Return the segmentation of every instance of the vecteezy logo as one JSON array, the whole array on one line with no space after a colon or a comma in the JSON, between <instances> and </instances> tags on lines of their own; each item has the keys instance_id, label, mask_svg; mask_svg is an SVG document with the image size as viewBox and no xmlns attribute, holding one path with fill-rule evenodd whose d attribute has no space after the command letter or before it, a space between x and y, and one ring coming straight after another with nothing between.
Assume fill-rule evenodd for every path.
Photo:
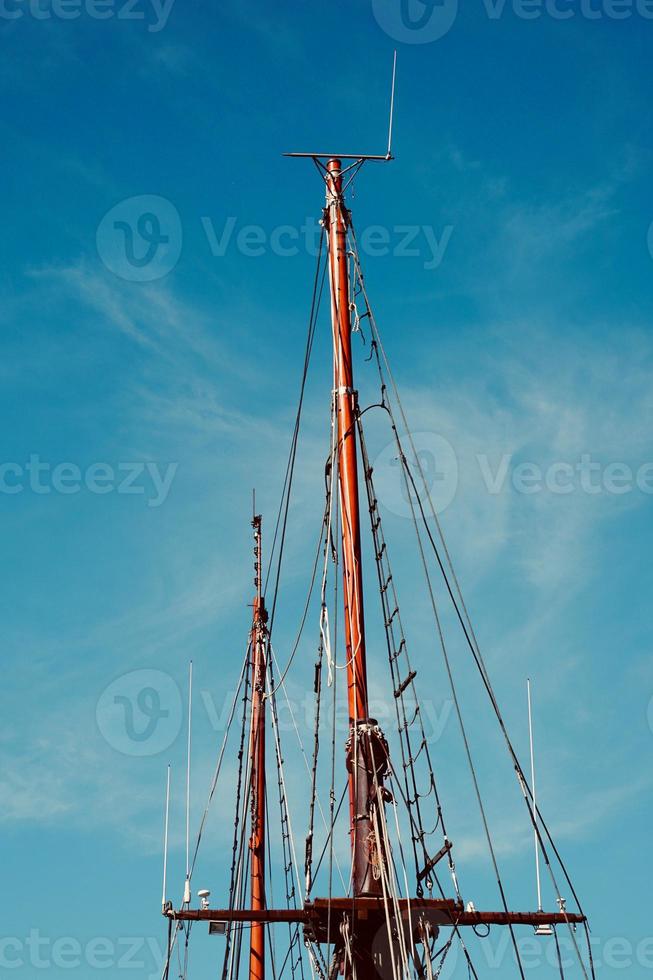
<instances>
[{"instance_id":1,"label":"vecteezy logo","mask_svg":"<svg viewBox=\"0 0 653 980\"><path fill-rule=\"evenodd\" d=\"M172 203L164 198L156 195L142 195L127 199L117 204L106 213L99 224L96 235L97 251L102 261L109 270L122 279L134 282L149 282L163 277L173 269L180 256L183 236L180 216Z\"/></svg>"},{"instance_id":2,"label":"vecteezy logo","mask_svg":"<svg viewBox=\"0 0 653 980\"><path fill-rule=\"evenodd\" d=\"M373 13L380 27L392 38L403 43L416 44L431 43L443 37L453 27L458 11L458 0L372 0Z\"/></svg>"},{"instance_id":3,"label":"vecteezy logo","mask_svg":"<svg viewBox=\"0 0 653 980\"><path fill-rule=\"evenodd\" d=\"M426 516L430 515L430 508L425 500L424 482L428 489L436 513L442 513L455 497L458 480L458 462L453 447L443 436L433 432L418 432L413 434L415 453L409 443L403 445L408 473L400 458L394 440L383 449L374 462L375 489L380 503L394 515L410 518L412 514L411 503L418 518L420 517L416 491L422 499Z\"/></svg>"},{"instance_id":4,"label":"vecteezy logo","mask_svg":"<svg viewBox=\"0 0 653 980\"><path fill-rule=\"evenodd\" d=\"M113 748L126 755L137 756L151 756L163 751L171 745L179 733L182 721L182 699L178 686L168 674L157 670L144 669L131 672L116 679L104 690L97 704L96 717L99 730L107 743Z\"/></svg>"}]
</instances>

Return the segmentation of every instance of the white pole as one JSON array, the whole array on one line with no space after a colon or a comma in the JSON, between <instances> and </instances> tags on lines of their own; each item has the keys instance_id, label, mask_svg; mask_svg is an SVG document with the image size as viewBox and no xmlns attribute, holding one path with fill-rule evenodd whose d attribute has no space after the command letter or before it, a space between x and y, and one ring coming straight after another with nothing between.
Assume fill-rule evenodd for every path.
<instances>
[{"instance_id":1,"label":"white pole","mask_svg":"<svg viewBox=\"0 0 653 980\"><path fill-rule=\"evenodd\" d=\"M163 880L162 893L162 908L165 908L166 901L167 879L168 840L169 832L169 813L170 791L171 767L169 763L167 770L166 800L165 809L164 836Z\"/></svg>"},{"instance_id":2,"label":"white pole","mask_svg":"<svg viewBox=\"0 0 653 980\"><path fill-rule=\"evenodd\" d=\"M190 799L191 765L192 727L192 697L193 675L193 663L191 659L189 667L188 723L187 750L186 806L186 878L184 896L184 904L190 904Z\"/></svg>"},{"instance_id":3,"label":"white pole","mask_svg":"<svg viewBox=\"0 0 653 980\"><path fill-rule=\"evenodd\" d=\"M531 683L529 678L527 682L528 712L530 752L531 772L532 802L532 808L534 832L535 860L537 889L538 911L542 911L541 890L539 852L539 842L537 826L536 788L535 777L534 752L532 714Z\"/></svg>"},{"instance_id":4,"label":"white pole","mask_svg":"<svg viewBox=\"0 0 653 980\"><path fill-rule=\"evenodd\" d=\"M394 109L395 87L396 73L397 51L395 50L394 52L392 78L390 106L389 121L388 138L387 157L391 156L392 137Z\"/></svg>"}]
</instances>

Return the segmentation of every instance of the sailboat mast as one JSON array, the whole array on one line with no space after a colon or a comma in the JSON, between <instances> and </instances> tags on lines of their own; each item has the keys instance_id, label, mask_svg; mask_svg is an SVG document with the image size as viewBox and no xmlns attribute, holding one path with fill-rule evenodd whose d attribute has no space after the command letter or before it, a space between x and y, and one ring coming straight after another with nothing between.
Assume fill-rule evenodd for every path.
<instances>
[{"instance_id":1,"label":"sailboat mast","mask_svg":"<svg viewBox=\"0 0 653 980\"><path fill-rule=\"evenodd\" d=\"M398 719L404 769L410 767L412 788L404 799L415 852L416 897L411 898L397 820L395 825L406 894L396 891L399 868L394 866L386 817L386 804L394 804L388 743L376 720L369 716L357 447L361 414L354 384L348 235L352 217L345 205L343 176L357 173L364 162L392 160L389 141L386 155L294 153L288 156L312 159L327 184L324 220L327 242L333 340L333 403L341 540L349 727L346 746L352 859L350 884L342 896L332 894L330 875L328 898L314 896L310 887L302 904L288 900L285 908L268 907L266 895L266 773L265 730L268 671L271 643L262 584L262 520L254 508L255 595L249 648L240 683L251 670L251 714L244 713L240 752L250 723L246 783L250 811L249 846L244 859L242 837L248 822L241 820L242 771L239 767L229 907L208 907L209 890L199 890L200 908L190 908L190 869L180 909L164 899L163 914L168 918L169 942L167 973L174 944L172 935L192 922L208 921L210 933L237 934L237 943L228 942L222 977L232 980L239 970L243 928L250 930L249 980L265 980L265 931L281 923L294 924L288 955L294 967L300 928L315 971L326 976L313 950L324 945L333 952L327 976L358 980L415 975L422 980L440 973L452 940L464 927L509 926L517 955L513 926L532 925L540 936L552 935L554 925L568 926L583 974L588 975L574 936L575 926L588 923L582 910L568 912L561 898L556 913L541 910L538 843L543 847L535 818L538 912L510 911L495 863L503 910L478 912L471 903L463 904L450 860L456 898L446 898L433 869L451 851L428 753L430 788L420 795L413 766L426 744L422 728L420 749L408 735L420 707L409 722L403 707ZM291 860L286 869L288 885L296 861L283 780L281 752L276 753L280 771L282 836L291 849ZM397 648L390 627L398 608L384 616L390 660L396 660L405 644L403 635ZM317 699L312 804L316 799L319 734L319 670L315 687ZM404 681L393 668L394 697L399 700L416 675L410 670ZM529 717L533 810L536 815L531 703L529 683ZM313 884L311 857L313 823L312 814L306 854L307 880ZM365 473L375 540L376 508L369 472ZM425 830L417 799L436 817L433 829ZM454 929L450 940L436 952L435 943L441 926ZM384 565L378 577L382 595L387 591L393 574ZM247 858L250 872L250 908L245 907L240 885L247 886ZM433 836L440 827L445 845L432 855ZM324 852L331 841L340 807L332 809L332 824ZM468 971L476 972L463 943ZM228 735L227 731L216 770L216 781ZM377 571L386 545L377 552ZM443 897L432 897L435 883ZM191 699L189 695L189 760ZM511 742L507 744L516 763Z\"/></svg>"},{"instance_id":2,"label":"sailboat mast","mask_svg":"<svg viewBox=\"0 0 653 980\"><path fill-rule=\"evenodd\" d=\"M341 161L332 158L327 164L327 210L334 359L334 396L336 401L339 468L339 488L342 523L346 654L350 668L348 672L350 721L367 719L368 711L360 522L357 461L356 417L356 394L353 377L350 304L346 233L348 217L342 194Z\"/></svg>"},{"instance_id":3,"label":"sailboat mast","mask_svg":"<svg viewBox=\"0 0 653 980\"><path fill-rule=\"evenodd\" d=\"M386 743L369 717L366 660L356 424L358 407L353 375L347 237L348 214L343 197L341 160L332 157L326 164L326 200L325 225L327 230L334 361L334 394L337 423L338 453L338 478L342 533L342 551L344 586L344 614L350 732L347 748L347 762L349 774L350 828L353 857L353 890L355 896L382 894L381 871L384 850L375 836L371 811L385 764Z\"/></svg>"},{"instance_id":4,"label":"sailboat mast","mask_svg":"<svg viewBox=\"0 0 653 980\"><path fill-rule=\"evenodd\" d=\"M252 668L252 702L250 740L250 799L251 821L250 851L251 877L251 907L254 912L260 912L266 908L265 883L265 824L266 820L265 803L265 689L267 661L267 613L262 593L262 517L256 514L251 522L254 529L255 579L256 594L253 607L253 622L251 634ZM250 980L264 980L265 968L265 924L261 921L252 923L250 935Z\"/></svg>"}]
</instances>

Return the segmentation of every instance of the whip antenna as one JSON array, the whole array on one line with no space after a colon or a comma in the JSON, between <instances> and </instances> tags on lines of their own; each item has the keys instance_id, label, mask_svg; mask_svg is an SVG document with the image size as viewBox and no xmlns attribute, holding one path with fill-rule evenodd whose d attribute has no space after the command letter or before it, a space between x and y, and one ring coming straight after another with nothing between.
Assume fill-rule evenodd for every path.
<instances>
[{"instance_id":1,"label":"whip antenna","mask_svg":"<svg viewBox=\"0 0 653 980\"><path fill-rule=\"evenodd\" d=\"M191 897L190 890L190 796L191 762L192 713L193 663L191 659L189 668L188 723L187 750L186 805L186 875L184 895L184 904L190 904Z\"/></svg>"},{"instance_id":2,"label":"whip antenna","mask_svg":"<svg viewBox=\"0 0 653 980\"><path fill-rule=\"evenodd\" d=\"M395 48L393 62L392 78L390 104L388 137L387 156L388 160L392 158L391 148L392 142L393 119L394 111L394 102L395 92L396 72L397 52Z\"/></svg>"},{"instance_id":3,"label":"whip antenna","mask_svg":"<svg viewBox=\"0 0 653 980\"><path fill-rule=\"evenodd\" d=\"M531 684L530 677L527 682L528 716L531 774L532 802L536 877L538 912L542 912L539 843L539 838L537 826L536 786L535 779L534 746L533 734ZM539 924L535 930L537 935L552 935L552 927L548 924Z\"/></svg>"},{"instance_id":4,"label":"whip antenna","mask_svg":"<svg viewBox=\"0 0 653 980\"><path fill-rule=\"evenodd\" d=\"M163 878L162 893L162 908L165 909L166 901L167 879L168 840L169 833L169 814L170 792L171 767L168 763L167 772L166 797L165 809L164 832Z\"/></svg>"},{"instance_id":5,"label":"whip antenna","mask_svg":"<svg viewBox=\"0 0 653 980\"><path fill-rule=\"evenodd\" d=\"M374 161L387 162L394 159L391 148L392 140L396 71L397 53L395 49L393 60L391 92L389 117L387 149L385 153L375 154L364 153L320 152L315 151L303 152L286 152L282 156L301 158L312 158L318 163L322 160L336 159L341 160L354 160L361 164L366 161Z\"/></svg>"}]
</instances>

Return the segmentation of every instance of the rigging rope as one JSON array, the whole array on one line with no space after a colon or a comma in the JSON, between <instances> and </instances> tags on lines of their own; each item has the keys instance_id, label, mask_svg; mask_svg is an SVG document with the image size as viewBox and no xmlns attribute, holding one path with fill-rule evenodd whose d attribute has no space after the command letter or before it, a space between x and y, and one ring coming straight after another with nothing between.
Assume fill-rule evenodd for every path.
<instances>
[{"instance_id":1,"label":"rigging rope","mask_svg":"<svg viewBox=\"0 0 653 980\"><path fill-rule=\"evenodd\" d=\"M411 664L399 609L399 603L373 482L373 470L368 455L361 414L357 420L374 547L378 579L385 629L387 651L395 697L395 709L401 751L407 801L410 813L414 806L418 833L412 837L418 898L423 894L421 881L424 877L430 892L433 886L428 870L431 859L427 850L425 837L429 836L423 825L420 801L433 794L435 799L437 819L433 832L441 825L444 842L449 844L442 808L414 681L416 676ZM429 790L424 794L419 794L414 764L423 751L429 775ZM420 747L415 755L409 731L417 719L419 726ZM413 718L408 720L404 693L410 687L415 706ZM461 898L450 848L447 852L449 867L457 897ZM396 664L402 655L405 662L405 680L401 680ZM417 850L418 845L423 852L421 873ZM399 637L398 645L394 633L396 620ZM411 777L412 797L408 781L409 772Z\"/></svg>"},{"instance_id":2,"label":"rigging rope","mask_svg":"<svg viewBox=\"0 0 653 980\"><path fill-rule=\"evenodd\" d=\"M279 540L272 605L268 627L268 632L271 637L276 611L292 487L306 384L316 327L328 263L325 262L320 280L320 270L325 234L323 229L320 238L312 295L299 400L279 508L276 521L269 563L265 581L265 592L272 571L274 555Z\"/></svg>"},{"instance_id":3,"label":"rigging rope","mask_svg":"<svg viewBox=\"0 0 653 980\"><path fill-rule=\"evenodd\" d=\"M352 243L351 248L358 285L367 305L366 315L369 315L373 338L371 352L375 354L382 387L382 400L392 419L393 429L398 447L407 492L424 567L431 595L431 599L446 662L446 649L440 627L424 553L408 481L412 484L425 527L428 536L439 564L448 591L469 646L473 654L503 733L518 774L524 776L511 743L489 680L486 667L481 657L477 642L454 570L453 566L435 510L421 462L417 453L393 376L381 340L368 298L361 269L354 228L350 225L349 236ZM385 404L385 393L387 389L384 379L379 354L380 349L392 384L395 397L399 406L404 426L407 433L424 486L425 491L445 552L447 560L464 613L462 615L448 576L440 557L438 549L428 526L420 496L408 466L392 411L391 405ZM551 839L548 830L543 822L546 833L556 853L566 879L576 899L575 893L567 872ZM490 837L486 834L496 872L500 892L505 903L502 885L496 864ZM587 975L570 923L567 921L581 968L585 976ZM512 926L511 933L521 975L523 974ZM559 894L552 867L547 860L547 866L557 893ZM472 765L471 755L467 753L476 790L478 785ZM454 700L459 718L459 722L463 722L456 696ZM477 790L478 804L482 809L482 800ZM486 826L483 809L482 811L483 821ZM591 964L592 976L594 976L593 965ZM535 824L533 813L530 817ZM451 674L450 681L454 680ZM524 783L528 787L525 778ZM463 733L464 741L466 737ZM564 908L561 904L562 912Z\"/></svg>"},{"instance_id":4,"label":"rigging rope","mask_svg":"<svg viewBox=\"0 0 653 980\"><path fill-rule=\"evenodd\" d=\"M290 699L289 699L285 684L282 682L281 687L299 746L309 777L311 776L311 771L306 752L297 723ZM317 806L321 816L325 829L329 830L320 799L318 794L316 798ZM344 881L337 858L336 865L344 888ZM270 648L272 653L272 657L278 669L278 663L273 648Z\"/></svg>"},{"instance_id":5,"label":"rigging rope","mask_svg":"<svg viewBox=\"0 0 653 980\"><path fill-rule=\"evenodd\" d=\"M439 614L413 502L407 478L410 474L406 462L398 431L390 407L389 409L391 420L391 425L402 464L402 468L414 527L438 637L444 660L456 713L458 720L476 798L502 904L505 912L509 913L509 909L482 797L455 683ZM513 926L510 922L508 926L521 979L526 980Z\"/></svg>"},{"instance_id":6,"label":"rigging rope","mask_svg":"<svg viewBox=\"0 0 653 980\"><path fill-rule=\"evenodd\" d=\"M233 910L236 906L239 884L240 867L239 850L242 852L241 844L245 837L244 821L247 810L247 792L243 800L241 821L241 800L243 780L244 747L247 728L247 715L248 695L250 676L250 663L251 643L248 648L244 678L245 684L242 701L243 707L240 739L237 757L238 765L234 826L228 909ZM226 936L225 952L223 961L222 980L233 976L233 968L234 952L232 934L236 933L236 943L239 947L242 940L242 930L237 926L230 925L227 929ZM238 959L241 954L238 949Z\"/></svg>"},{"instance_id":7,"label":"rigging rope","mask_svg":"<svg viewBox=\"0 0 653 980\"><path fill-rule=\"evenodd\" d=\"M380 350L411 448L429 506L430 516L435 524L460 604L460 609L439 554L439 550L430 532L419 493L409 469L407 474L411 480L425 528L442 573L449 594L464 634L482 678L517 774L521 778L532 800L531 790L515 752L498 705L462 593L425 475L388 358L383 345L377 323L370 305L360 265L354 230L352 225L353 251L357 273L362 293L365 299L373 336L371 357L375 355L383 393L387 391L379 358ZM582 907L572 881L541 813L538 807L537 814L579 910L583 914ZM561 894L554 880L555 893ZM544 846L540 835L540 844Z\"/></svg>"},{"instance_id":8,"label":"rigging rope","mask_svg":"<svg viewBox=\"0 0 653 980\"><path fill-rule=\"evenodd\" d=\"M248 646L240 676L228 718L226 728L213 777L207 802L201 820L194 852L190 870L189 879L192 878L208 814L216 789L224 757L227 741L235 713L240 692L249 662L250 652L250 646Z\"/></svg>"},{"instance_id":9,"label":"rigging rope","mask_svg":"<svg viewBox=\"0 0 653 980\"><path fill-rule=\"evenodd\" d=\"M320 612L318 653L315 668L314 688L315 700L314 744L311 780L312 791L309 812L309 824L306 840L305 869L307 897L310 892L312 883L312 851L314 832L315 801L317 794L317 775L320 740L319 736L321 715L322 674L324 654L326 653L328 668L328 687L333 683L332 656L327 603L326 598L330 544L332 545L332 518L334 477L337 470L334 466L335 440L335 393L331 401L331 448L329 458L325 468L325 488L326 496L324 518L321 532L324 545L324 559L320 598ZM335 557L332 549L331 556Z\"/></svg>"}]
</instances>

